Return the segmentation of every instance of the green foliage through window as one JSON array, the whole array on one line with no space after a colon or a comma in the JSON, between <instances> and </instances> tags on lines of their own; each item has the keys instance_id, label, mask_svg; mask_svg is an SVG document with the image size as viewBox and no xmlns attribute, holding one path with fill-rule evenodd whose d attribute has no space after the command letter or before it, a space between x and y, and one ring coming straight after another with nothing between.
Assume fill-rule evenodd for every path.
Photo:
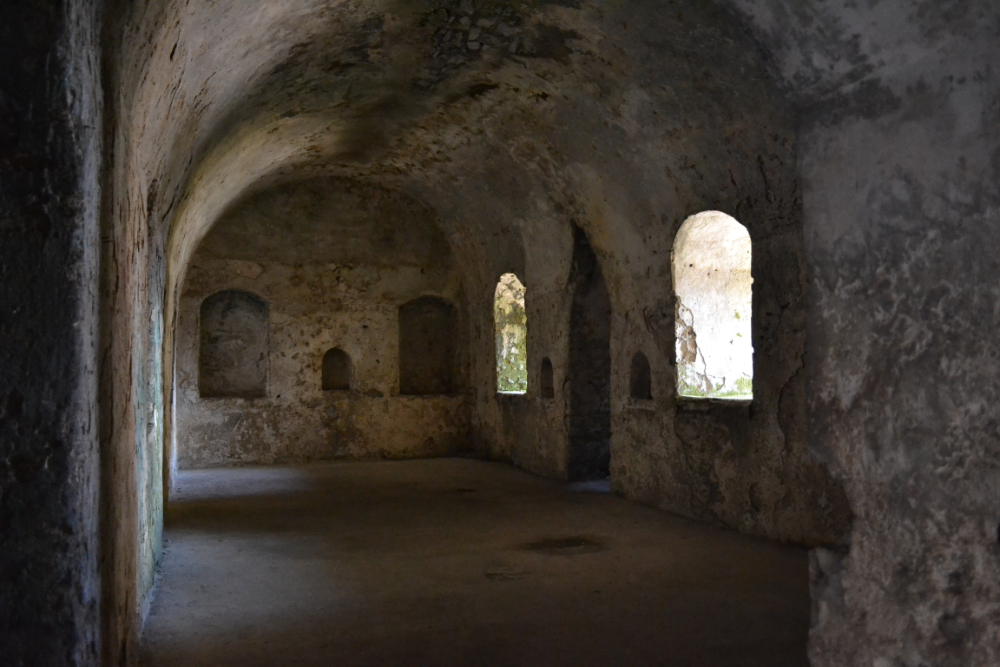
<instances>
[{"instance_id":1,"label":"green foliage through window","mask_svg":"<svg viewBox=\"0 0 1000 667\"><path fill-rule=\"evenodd\" d=\"M497 391L507 393L525 393L527 389L526 313L525 306L525 287L512 272L501 276L496 289L494 307L497 371Z\"/></svg>"}]
</instances>

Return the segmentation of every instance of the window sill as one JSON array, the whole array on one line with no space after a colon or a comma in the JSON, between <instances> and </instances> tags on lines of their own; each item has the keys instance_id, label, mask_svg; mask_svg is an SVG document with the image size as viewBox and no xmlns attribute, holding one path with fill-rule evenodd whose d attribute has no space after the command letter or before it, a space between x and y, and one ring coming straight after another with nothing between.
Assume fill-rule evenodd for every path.
<instances>
[{"instance_id":1,"label":"window sill","mask_svg":"<svg viewBox=\"0 0 1000 667\"><path fill-rule=\"evenodd\" d=\"M706 397L697 397L677 396L676 401L677 408L681 410L694 411L706 411L712 408L725 407L741 408L750 406L753 402L753 398L743 399L725 399Z\"/></svg>"}]
</instances>

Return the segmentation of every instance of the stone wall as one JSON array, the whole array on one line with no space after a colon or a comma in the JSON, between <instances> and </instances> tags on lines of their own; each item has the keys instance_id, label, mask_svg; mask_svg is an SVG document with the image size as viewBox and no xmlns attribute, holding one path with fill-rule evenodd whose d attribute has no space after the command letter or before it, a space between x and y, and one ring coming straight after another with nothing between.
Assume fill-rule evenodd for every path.
<instances>
[{"instance_id":1,"label":"stone wall","mask_svg":"<svg viewBox=\"0 0 1000 667\"><path fill-rule=\"evenodd\" d=\"M98 261L102 156L102 103L98 39L100 18L98 2L73 1L54 3L0 3L0 199L0 636L0 661L5 665L99 665L101 636L100 449L98 435Z\"/></svg>"},{"instance_id":2,"label":"stone wall","mask_svg":"<svg viewBox=\"0 0 1000 667\"><path fill-rule=\"evenodd\" d=\"M405 458L451 454L469 449L468 400L460 390L465 378L459 360L464 351L452 328L432 332L442 347L454 346L454 389L426 395L400 395L399 307L419 295L435 292L452 301L457 297L446 273L421 273L419 269L351 268L334 265L291 266L195 257L181 303L178 328L176 432L179 468L227 465L288 463L341 458ZM264 396L247 398L202 396L199 390L199 309L205 298L233 288L256 294L269 308L269 378ZM322 390L322 362L327 350L338 348L350 356L354 373L349 391Z\"/></svg>"},{"instance_id":3,"label":"stone wall","mask_svg":"<svg viewBox=\"0 0 1000 667\"><path fill-rule=\"evenodd\" d=\"M800 108L799 137L807 271L810 278L806 367L810 451L842 479L855 519L836 547L813 552L813 622L810 656L816 667L849 665L975 667L1000 664L1000 455L997 330L1000 299L997 283L998 230L1000 226L1000 83L997 54L1000 9L992 0L859 3L766 1L739 4Z\"/></svg>"},{"instance_id":4,"label":"stone wall","mask_svg":"<svg viewBox=\"0 0 1000 667\"><path fill-rule=\"evenodd\" d=\"M668 15L630 5L630 15L603 13L598 40L585 12L548 8L544 20L581 36L572 55L573 77L565 81L554 74L547 78L546 126L509 165L491 157L511 172L527 171L549 187L533 190L512 179L492 179L497 170L468 170L467 178L486 178L489 190L530 206L506 217L517 218L520 253L494 241L494 255L485 260L487 275L515 270L527 287L529 388L525 397L496 397L492 367L473 364L477 393L476 434L479 452L546 474L566 477L569 452L567 420L571 410L572 264L573 226L582 229L594 250L608 288L612 313L611 349L612 487L627 498L688 515L721 522L749 533L814 545L836 542L849 527L850 510L840 485L807 449L804 375L806 290L801 203L797 172L795 117L748 36L727 26L727 17L704 7ZM754 397L751 407L707 402L686 403L677 399L673 289L670 258L676 234L689 215L710 209L729 213L747 227L752 240ZM652 400L630 399L631 361L640 350L651 364ZM545 356L553 362L555 398L537 396L539 364ZM490 311L473 302L473 351L490 354L476 333L491 324ZM699 75L663 64L674 59L690 59ZM623 71L612 74L603 63L622 62ZM502 137L507 128L492 128L493 135ZM741 62L738 76L730 64Z\"/></svg>"},{"instance_id":5,"label":"stone wall","mask_svg":"<svg viewBox=\"0 0 1000 667\"><path fill-rule=\"evenodd\" d=\"M909 72L888 75L864 92L835 98L829 112L815 112L804 118L802 134L808 264L814 287L809 317L809 441L843 479L856 517L849 539L838 549L816 551L813 560L814 625L810 656L817 667L853 664L980 666L1000 664L1000 385L1000 344L995 333L1000 325L1000 79L993 32L989 47L960 47Z\"/></svg>"}]
</instances>

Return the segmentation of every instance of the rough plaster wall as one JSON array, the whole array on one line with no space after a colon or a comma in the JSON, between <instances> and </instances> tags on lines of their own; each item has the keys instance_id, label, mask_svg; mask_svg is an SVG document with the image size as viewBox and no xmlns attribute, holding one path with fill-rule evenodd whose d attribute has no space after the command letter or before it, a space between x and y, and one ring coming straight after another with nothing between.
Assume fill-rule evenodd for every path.
<instances>
[{"instance_id":1,"label":"rough plaster wall","mask_svg":"<svg viewBox=\"0 0 1000 667\"><path fill-rule=\"evenodd\" d=\"M163 390L163 304L166 266L164 250L165 238L157 231L156 184L134 177L143 171L134 161L137 157L122 115L127 91L117 85L115 76L105 77L109 116L105 135L115 159L105 183L101 237L101 371L102 545L102 572L105 590L102 625L103 664L135 664L141 622L147 610L155 567L162 550L162 456L164 413Z\"/></svg>"},{"instance_id":2,"label":"rough plaster wall","mask_svg":"<svg viewBox=\"0 0 1000 667\"><path fill-rule=\"evenodd\" d=\"M603 42L586 41L589 53L623 51L630 57L627 77L603 75L600 66L572 52L577 82L559 85L553 99L560 128L530 146L556 166L541 170L533 154L524 162L542 182L558 174L558 193L518 197L508 183L510 198L535 203L536 210L521 223L529 319L529 367L550 350L559 387L565 376L570 304L564 295L539 296L540 292L565 290L569 269L569 222L575 220L586 227L608 268L609 289L626 317L638 318L637 324L618 329L616 374L625 379L614 394L627 396L627 371L636 346L659 348L657 375L671 375L673 333L662 329L672 323L672 302L663 300L669 292L669 251L676 228L690 212L719 207L761 218L762 266L775 266L765 302L772 316L762 319L761 336L774 335L771 387L765 406L755 414L756 440L743 448L706 447L689 454L677 441L671 420L653 409L651 423L630 431L620 427L619 490L631 497L695 515L721 519L754 532L817 542L833 539L846 509L820 465L805 459L800 385L790 386L784 408L785 429L779 430L777 390L788 383L801 363L801 335L788 297L802 294L801 264L787 259L802 255L794 228L797 213L792 170L795 162L788 114L768 110L775 100L760 93L766 82L745 87L739 110L725 106L728 123L704 113L706 108L720 109L716 93L734 82L717 82L719 89L693 84L688 72L658 66L635 32L642 19L627 23L630 38L615 32L613 20L601 24ZM530 391L525 398L495 398L493 368L474 366L479 395L478 434L487 453L543 472L565 474L565 395L543 405ZM689 24L669 25L644 16L662 34L653 43L695 47L685 35ZM768 498L753 508L749 488L762 461ZM728 488L714 497L698 495L697 489L718 487L713 464L723 457ZM612 112L618 119L611 132L589 119L607 117L606 98L627 101ZM515 263L494 261L489 282L469 290L487 293L499 273L518 269ZM579 80L599 81L609 90L598 100L588 97ZM473 318L480 330L490 322L488 308L473 306ZM554 12L561 26L581 27L571 12ZM676 117L659 118L660 109L673 109L689 121L675 130ZM663 388L661 410L672 411L673 388ZM697 34L699 48L712 36L711 19ZM814 506L825 494L834 498L816 520ZM738 43L730 40L716 56L722 64ZM753 62L752 48L735 59ZM582 149L579 138L587 136L592 153ZM785 331L798 336L798 344L788 344ZM763 129L751 136L752 123L762 121ZM752 108L755 121L737 119ZM536 437L553 424L552 437ZM729 66L708 70L702 73L732 71ZM767 134L783 127L772 141ZM711 172L711 164L727 165ZM559 104L560 94L571 103ZM616 148L628 144L628 153Z\"/></svg>"},{"instance_id":3,"label":"rough plaster wall","mask_svg":"<svg viewBox=\"0 0 1000 667\"><path fill-rule=\"evenodd\" d=\"M859 512L850 554L820 567L816 595L827 614L814 633L814 659L820 664L995 664L996 545L982 536L995 533L996 481L980 487L996 467L992 407L992 249L994 120L976 108L992 109L997 28L994 1L733 0L726 3L745 13L796 103L834 111L835 120L802 131L809 254L803 263L797 225L789 115L770 111L778 94L760 74L757 56L718 14L696 3L580 3L579 8L539 5L506 14L471 50L467 33L448 26L464 13L456 3L393 5L281 1L200 3L149 1L115 3L107 39L115 169L106 237L109 300L102 322L123 341L105 354L105 366L126 369L156 362L155 344L140 350L134 332L163 330L167 387L171 387L174 312L186 262L204 230L240 191L277 169L324 162L411 190L450 220L449 239L468 265L474 356L477 440L485 449L533 469L558 473L566 458L562 414L568 308L555 286L564 285L569 221L574 220L591 231L617 307L612 351L619 488L629 496L767 534L812 540L842 535L844 500L810 453L834 464ZM728 211L747 224L754 240L756 396L752 411L704 404L678 414L672 403L672 305L662 260L682 216L711 207ZM113 665L136 632L135 596L126 597L135 571L151 572L151 561L135 554L133 477L150 489L157 444L152 437L139 475L132 379L120 374L102 395L108 400L109 521L121 531L109 546L114 613ZM558 398L542 403L529 394L515 406L495 398L489 292L505 270L517 270L528 287L530 369L546 354L553 359ZM890 191L896 167L923 189L902 207L902 231L857 222ZM156 301L163 266L129 254L148 240L165 238L167 220L174 222L165 322ZM653 366L654 406L627 402L627 363L640 347ZM805 262L823 307L810 312L810 367L799 372L805 317L799 288ZM978 314L967 321L932 304L933 287L948 281L929 268L964 266L967 282L950 288L940 303ZM926 366L919 386L899 374L919 366L905 351L927 329ZM957 455L946 466L914 468L936 439ZM810 451L806 453L804 410L806 376L816 398ZM865 570L882 573L893 563L902 566L894 579L866 580ZM939 387L942 402L919 408L925 387ZM158 414L155 383L143 419L154 426ZM19 38L49 33L10 20ZM838 350L857 371L830 370ZM939 250L919 233L943 228ZM818 157L846 156L836 173ZM156 528L156 503L145 503L150 528ZM830 226L819 211L845 209ZM900 584L886 595L872 595L887 580ZM946 201L926 215L917 201ZM920 492L905 499L910 471ZM907 627L907 654L893 630ZM910 535L922 537L926 568ZM961 224L947 220L951 209L963 212ZM865 319L885 324L869 336ZM949 570L955 557L973 565ZM479 2L482 15L501 6ZM946 506L947 523L931 524ZM877 150L861 150L861 135Z\"/></svg>"},{"instance_id":4,"label":"rough plaster wall","mask_svg":"<svg viewBox=\"0 0 1000 667\"><path fill-rule=\"evenodd\" d=\"M815 665L993 665L1000 662L1000 444L997 386L1000 291L997 286L1000 220L1000 70L993 66L963 63L963 73L931 70L911 91L900 90L893 112L866 115L838 114L807 123L803 133L809 249L816 298L810 316L811 337L810 429L813 445L838 462L856 517L848 548L815 554L814 591L817 608L811 653Z\"/></svg>"},{"instance_id":5,"label":"rough plaster wall","mask_svg":"<svg viewBox=\"0 0 1000 667\"><path fill-rule=\"evenodd\" d=\"M1000 663L1000 439L997 429L998 226L1000 222L1000 89L996 43L1000 32L1000 8L991 1L949 2L764 2L747 5L761 40L775 55L774 63L805 108L799 133L811 306L808 315L810 448L842 478L856 519L840 548L813 552L814 623L810 653L815 666L874 665L878 667L991 666Z\"/></svg>"},{"instance_id":6,"label":"rough plaster wall","mask_svg":"<svg viewBox=\"0 0 1000 667\"><path fill-rule=\"evenodd\" d=\"M815 446L836 460L857 516L846 552L819 552L814 559L814 594L817 605L812 651L814 664L989 665L1000 663L1000 441L997 388L1000 297L997 284L1000 219L1000 71L996 51L961 50L942 63L928 63L904 76L884 78L879 94L892 103L886 108L824 112L805 121L802 136L810 269L815 278L815 299L809 320L815 346L810 357L814 371L810 385L811 436ZM993 27L1000 30L1000 16L993 14Z\"/></svg>"},{"instance_id":7,"label":"rough plaster wall","mask_svg":"<svg viewBox=\"0 0 1000 667\"><path fill-rule=\"evenodd\" d=\"M102 101L99 87L98 2L4 3L0 6L0 202L0 582L0 660L5 665L98 665L101 586L99 569L97 387L97 259L100 195Z\"/></svg>"},{"instance_id":8,"label":"rough plaster wall","mask_svg":"<svg viewBox=\"0 0 1000 667\"><path fill-rule=\"evenodd\" d=\"M195 258L181 305L178 335L178 395L177 414L178 464L182 469L221 465L287 463L340 458L403 458L444 455L469 449L467 398L461 393L452 395L402 396L399 392L398 306L416 295L435 291L454 300L458 291L447 271L423 272L415 268L346 267L335 265L300 265L260 264L244 261ZM200 398L198 390L198 308L203 299L219 290L234 288L253 292L268 301L270 312L270 381L267 395L260 398ZM355 370L351 391L322 390L322 359L327 350L337 346L350 356ZM464 374L458 373L454 379L459 387Z\"/></svg>"}]
</instances>

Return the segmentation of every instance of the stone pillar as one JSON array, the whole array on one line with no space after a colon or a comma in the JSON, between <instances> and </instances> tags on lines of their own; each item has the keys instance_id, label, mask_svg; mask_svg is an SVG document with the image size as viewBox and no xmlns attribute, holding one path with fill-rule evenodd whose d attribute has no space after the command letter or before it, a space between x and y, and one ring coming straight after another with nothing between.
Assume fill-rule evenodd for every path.
<instances>
[{"instance_id":1,"label":"stone pillar","mask_svg":"<svg viewBox=\"0 0 1000 667\"><path fill-rule=\"evenodd\" d=\"M98 665L100 603L98 494L99 468L96 359L101 147L102 132L97 0L67 0L60 2L0 2L0 192L0 583L0 661L5 665Z\"/></svg>"}]
</instances>

